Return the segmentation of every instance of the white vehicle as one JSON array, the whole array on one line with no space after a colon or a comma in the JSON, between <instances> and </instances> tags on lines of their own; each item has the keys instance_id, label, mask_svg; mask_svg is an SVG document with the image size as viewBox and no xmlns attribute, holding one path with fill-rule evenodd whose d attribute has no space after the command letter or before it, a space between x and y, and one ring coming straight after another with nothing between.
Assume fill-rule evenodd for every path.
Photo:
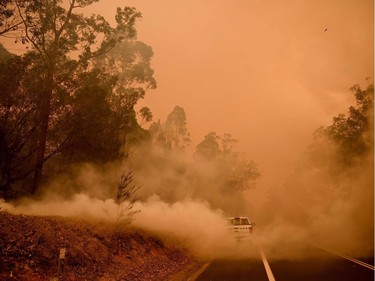
<instances>
[{"instance_id":1,"label":"white vehicle","mask_svg":"<svg viewBox=\"0 0 375 281\"><path fill-rule=\"evenodd\" d=\"M253 229L255 225L255 223L251 221L248 217L229 217L228 220L230 224L235 237L239 238L243 238L248 237L253 231Z\"/></svg>"}]
</instances>

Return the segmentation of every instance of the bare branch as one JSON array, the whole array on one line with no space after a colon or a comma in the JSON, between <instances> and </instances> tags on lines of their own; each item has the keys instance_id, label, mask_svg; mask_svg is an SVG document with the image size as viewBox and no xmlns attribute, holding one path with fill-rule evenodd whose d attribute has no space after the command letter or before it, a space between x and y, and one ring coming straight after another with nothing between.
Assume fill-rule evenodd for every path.
<instances>
[{"instance_id":1,"label":"bare branch","mask_svg":"<svg viewBox=\"0 0 375 281\"><path fill-rule=\"evenodd\" d=\"M56 44L65 28L69 22L72 16L72 10L73 12L75 0L71 0L73 1L70 1L70 6L68 11L67 16L65 21L57 32L55 36L55 41L54 43Z\"/></svg>"},{"instance_id":2,"label":"bare branch","mask_svg":"<svg viewBox=\"0 0 375 281\"><path fill-rule=\"evenodd\" d=\"M23 23L25 28L25 33L26 37L32 44L37 51L41 54L43 54L43 53L39 47L36 43L29 35L28 26L25 19L22 14L21 9L18 2L19 1L15 1L16 6L18 11L18 14L22 20ZM42 55L42 59L45 63L45 61Z\"/></svg>"},{"instance_id":3,"label":"bare branch","mask_svg":"<svg viewBox=\"0 0 375 281\"><path fill-rule=\"evenodd\" d=\"M23 24L23 21L21 21L17 23L10 26L6 28L2 31L0 31L0 36L4 36L2 35L8 32L13 31L15 31L13 30L19 26L19 25Z\"/></svg>"}]
</instances>

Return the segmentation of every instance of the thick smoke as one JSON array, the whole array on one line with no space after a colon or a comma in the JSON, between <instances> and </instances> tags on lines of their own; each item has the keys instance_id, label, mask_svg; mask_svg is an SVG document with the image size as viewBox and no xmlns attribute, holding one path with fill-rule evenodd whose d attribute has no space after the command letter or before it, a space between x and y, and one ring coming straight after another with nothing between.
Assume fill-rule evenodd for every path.
<instances>
[{"instance_id":1,"label":"thick smoke","mask_svg":"<svg viewBox=\"0 0 375 281\"><path fill-rule=\"evenodd\" d=\"M319 143L319 154L315 151L313 155L309 154L302 156L295 169L289 176L286 182L277 187L269 188L267 193L256 191L247 193L252 203L259 201L263 203L252 205L253 213L261 227L257 228L260 241L275 258L297 258L305 255L309 245L316 245L348 255L359 257L372 256L374 245L374 185L373 154L372 150L365 160L361 160L355 167L345 168L339 165L334 152L336 150L333 143Z\"/></svg>"},{"instance_id":2,"label":"thick smoke","mask_svg":"<svg viewBox=\"0 0 375 281\"><path fill-rule=\"evenodd\" d=\"M142 147L138 147L133 153L130 160L131 164L135 171L135 178L138 184L142 186L142 194L144 199L154 195L159 196L161 200L170 203L193 200L202 200L208 202L211 208L217 208L223 210L227 216L244 215L248 213L248 207L242 192L234 187L229 181L229 174L233 172L226 167L222 157L212 161L203 158L195 157L188 160L185 154L180 151L174 151L155 146L146 146Z\"/></svg>"},{"instance_id":3,"label":"thick smoke","mask_svg":"<svg viewBox=\"0 0 375 281\"><path fill-rule=\"evenodd\" d=\"M217 189L223 186L217 178L217 170L214 164L200 161L194 164L190 162L180 153L165 150L161 148L140 147L130 154L130 158L124 163L112 164L100 167L87 164L75 167L74 171L69 176L61 176L44 188L44 195L38 200L23 199L13 204L1 203L0 207L13 213L19 213L33 215L43 215L62 216L89 219L96 222L101 221L115 223L118 218L118 206L115 201L116 189L122 172L132 169L134 176L134 184L140 187L140 191L137 195L141 199L134 205L133 210L141 210L132 219L131 227L151 232L165 240L178 244L189 251L198 258L207 259L226 256L245 255L253 255L257 252L244 252L236 247L236 242L227 223L227 217L238 214L228 212L235 209L239 206L244 206L245 201L240 193Z\"/></svg>"},{"instance_id":4,"label":"thick smoke","mask_svg":"<svg viewBox=\"0 0 375 281\"><path fill-rule=\"evenodd\" d=\"M312 245L317 245L349 255L359 257L371 254L373 250L374 192L373 191L373 152L355 168L346 169L344 173L337 164L334 153L335 149L331 143L320 143L318 153L303 155L285 183L263 189L255 188L244 192L232 192L225 189L217 172L215 164L202 161L187 160L181 153L173 152L159 148L141 147L133 151L126 163L118 163L100 167L85 165L76 168L74 177L60 178L45 188L45 195L40 201L28 201L24 200L13 205L2 203L1 208L12 212L39 215L55 215L81 217L104 221L115 222L117 214L117 205L114 200L117 186L121 173L131 167L134 175L134 184L141 187L139 195L141 200L133 207L142 211L133 217L132 227L154 233L164 239L185 247L198 258L210 259L220 257L253 257L258 256L257 246L261 246L269 258L292 259L309 256L308 248ZM249 242L238 244L229 231L226 217L236 215L250 215L257 224ZM79 185L80 192L74 192Z\"/></svg>"},{"instance_id":5,"label":"thick smoke","mask_svg":"<svg viewBox=\"0 0 375 281\"><path fill-rule=\"evenodd\" d=\"M226 218L220 209L213 210L205 201L186 201L171 203L162 202L157 196L149 198L148 202L140 203L139 208L143 210L134 221L133 225L156 234L166 239L171 239L182 247L189 249L192 254L199 258L212 258L232 256L236 241L230 234Z\"/></svg>"}]
</instances>

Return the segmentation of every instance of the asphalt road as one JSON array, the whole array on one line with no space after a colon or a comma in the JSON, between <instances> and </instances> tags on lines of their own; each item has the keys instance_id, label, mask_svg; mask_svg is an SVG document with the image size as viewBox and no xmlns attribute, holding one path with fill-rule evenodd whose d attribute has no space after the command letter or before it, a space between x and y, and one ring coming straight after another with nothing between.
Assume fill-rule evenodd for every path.
<instances>
[{"instance_id":1,"label":"asphalt road","mask_svg":"<svg viewBox=\"0 0 375 281\"><path fill-rule=\"evenodd\" d=\"M267 258L267 252L260 249L258 257L237 259L225 259L215 260L211 262L204 272L199 275L196 281L256 281L281 281L285 280L292 281L362 281L374 281L374 256L364 258L352 259L352 257L344 257L339 255L317 247L311 246L310 253L314 253L302 259L275 259ZM364 264L359 261L365 262Z\"/></svg>"}]
</instances>

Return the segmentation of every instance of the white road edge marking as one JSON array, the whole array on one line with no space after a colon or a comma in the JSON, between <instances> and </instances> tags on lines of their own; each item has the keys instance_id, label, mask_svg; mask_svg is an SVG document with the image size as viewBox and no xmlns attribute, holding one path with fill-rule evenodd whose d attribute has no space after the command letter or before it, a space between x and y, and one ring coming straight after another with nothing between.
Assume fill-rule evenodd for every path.
<instances>
[{"instance_id":1,"label":"white road edge marking","mask_svg":"<svg viewBox=\"0 0 375 281\"><path fill-rule=\"evenodd\" d=\"M208 262L205 264L199 269L191 276L186 280L188 281L193 281L197 279L207 268L211 263L212 262Z\"/></svg>"},{"instance_id":2,"label":"white road edge marking","mask_svg":"<svg viewBox=\"0 0 375 281\"><path fill-rule=\"evenodd\" d=\"M375 271L375 267L374 266L361 261L345 255L341 254L329 249L321 247L322 246L315 245L314 246L323 250L329 252L333 254L341 257L353 262L370 269L374 271Z\"/></svg>"},{"instance_id":3,"label":"white road edge marking","mask_svg":"<svg viewBox=\"0 0 375 281\"><path fill-rule=\"evenodd\" d=\"M266 271L267 275L269 281L275 281L275 279L272 272L268 262L264 253L261 247L259 247L260 252L263 263Z\"/></svg>"}]
</instances>

